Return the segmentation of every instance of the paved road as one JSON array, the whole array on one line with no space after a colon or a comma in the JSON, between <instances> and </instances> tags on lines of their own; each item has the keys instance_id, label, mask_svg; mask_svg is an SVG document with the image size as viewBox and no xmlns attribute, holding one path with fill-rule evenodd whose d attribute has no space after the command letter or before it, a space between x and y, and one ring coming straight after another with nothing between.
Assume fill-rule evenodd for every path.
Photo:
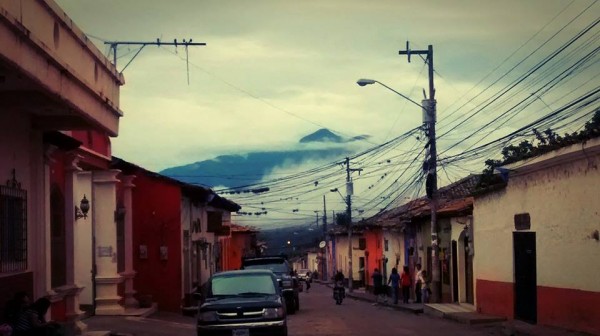
<instances>
[{"instance_id":1,"label":"paved road","mask_svg":"<svg viewBox=\"0 0 600 336\"><path fill-rule=\"evenodd\" d=\"M482 335L490 336L503 335L498 327L469 326L421 314L417 315L408 312L398 311L388 307L374 306L370 303L346 298L341 305L337 306L331 296L331 289L321 285L313 285L309 293L301 293L301 310L289 318L289 326L290 336L358 336L367 335L372 336L411 335L442 335L446 336L455 335L459 336Z\"/></svg>"},{"instance_id":2,"label":"paved road","mask_svg":"<svg viewBox=\"0 0 600 336\"><path fill-rule=\"evenodd\" d=\"M374 306L370 303L347 298L340 306L336 305L331 296L331 289L323 285L314 284L309 293L301 293L301 310L289 317L289 336L374 336L419 335L470 336L474 335L503 336L498 327L473 327L421 314L417 315L408 312L398 311L388 307ZM117 317L94 317L83 321L89 325L89 330L106 330L138 336L157 336L161 335L178 336L195 336L194 318L168 313L158 313L147 318Z\"/></svg>"}]
</instances>

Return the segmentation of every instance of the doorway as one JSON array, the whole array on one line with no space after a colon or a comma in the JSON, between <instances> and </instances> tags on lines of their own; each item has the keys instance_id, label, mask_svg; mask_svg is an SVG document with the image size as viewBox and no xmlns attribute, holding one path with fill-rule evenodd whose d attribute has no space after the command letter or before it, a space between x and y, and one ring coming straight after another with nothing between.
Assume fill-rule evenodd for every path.
<instances>
[{"instance_id":1,"label":"doorway","mask_svg":"<svg viewBox=\"0 0 600 336\"><path fill-rule=\"evenodd\" d=\"M464 241L464 250L465 270L464 268L465 276L466 298L466 303L474 304L473 277L473 260L471 252L469 246L469 239L465 234Z\"/></svg>"},{"instance_id":2,"label":"doorway","mask_svg":"<svg viewBox=\"0 0 600 336\"><path fill-rule=\"evenodd\" d=\"M536 262L536 236L535 232L513 232L514 260L515 292L515 318L526 322L533 323L537 323L537 285Z\"/></svg>"},{"instance_id":3,"label":"doorway","mask_svg":"<svg viewBox=\"0 0 600 336\"><path fill-rule=\"evenodd\" d=\"M459 289L458 268L458 264L457 241L453 240L451 243L451 247L452 251L451 250L452 270L452 302L459 302Z\"/></svg>"}]
</instances>

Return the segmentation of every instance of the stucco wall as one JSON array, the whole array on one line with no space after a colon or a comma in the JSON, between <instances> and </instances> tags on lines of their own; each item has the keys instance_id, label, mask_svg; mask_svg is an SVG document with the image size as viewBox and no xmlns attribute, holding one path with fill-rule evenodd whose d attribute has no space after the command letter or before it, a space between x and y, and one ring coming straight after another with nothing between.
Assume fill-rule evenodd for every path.
<instances>
[{"instance_id":1,"label":"stucco wall","mask_svg":"<svg viewBox=\"0 0 600 336\"><path fill-rule=\"evenodd\" d=\"M538 303L538 323L553 325L588 331L600 332L599 320L600 312L596 309L578 310L579 301L571 298L584 297L593 303L588 307L597 307L600 302L600 267L596 267L600 256L600 243L591 237L593 230L600 230L600 169L600 153L593 150L600 148L600 140L591 141L584 154L580 144L545 156L534 164L514 167L518 172L512 175L505 189L476 198L474 206L474 232L475 246L474 269L477 286L476 291L477 308L495 309L504 315L512 316L511 305L514 295L509 286L514 282L512 234L515 230L514 214L529 213L531 220L531 231L536 232ZM488 293L506 287L502 297L491 298Z\"/></svg>"},{"instance_id":2,"label":"stucco wall","mask_svg":"<svg viewBox=\"0 0 600 336\"><path fill-rule=\"evenodd\" d=\"M135 187L132 191L133 223L133 239L134 269L137 273L134 282L134 288L142 295L152 295L159 309L169 311L179 311L182 297L181 251L182 251L180 231L181 219L181 194L179 186L157 179L151 178L140 172L136 172ZM161 260L160 253L160 246L168 246L168 260ZM147 258L140 258L139 245L147 245Z\"/></svg>"},{"instance_id":3,"label":"stucco wall","mask_svg":"<svg viewBox=\"0 0 600 336\"><path fill-rule=\"evenodd\" d=\"M600 229L600 205L598 201L600 186L600 156L595 156L548 169L512 178L505 190L483 197L477 198L474 213L474 228L477 247L475 261L477 278L513 282L513 257L512 234L514 230L514 214L529 213L531 218L531 231L537 232L537 281L539 286L563 287L594 291L600 291L600 267L590 267L591 263L596 263L600 258L600 243L590 238L592 231Z\"/></svg>"}]
</instances>

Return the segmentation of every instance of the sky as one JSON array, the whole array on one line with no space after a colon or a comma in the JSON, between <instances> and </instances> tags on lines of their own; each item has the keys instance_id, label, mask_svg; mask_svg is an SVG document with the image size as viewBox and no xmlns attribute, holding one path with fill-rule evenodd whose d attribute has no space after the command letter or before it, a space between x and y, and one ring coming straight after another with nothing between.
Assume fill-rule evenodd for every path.
<instances>
[{"instance_id":1,"label":"sky","mask_svg":"<svg viewBox=\"0 0 600 336\"><path fill-rule=\"evenodd\" d=\"M505 58L567 6L565 14L574 13L589 5L590 1L539 0L481 1L366 1L358 0L300 1L114 0L58 0L57 2L83 31L93 37L111 41L167 41L188 39L208 45L188 48L190 82L188 86L184 48L147 46L123 73L127 82L121 89L121 108L124 112L118 137L113 140L113 154L153 170L195 162L222 154L289 147L305 135L325 127L347 136L370 134L374 143L380 143L419 125L422 112L382 86L360 87L354 83L360 78L374 78L419 102L422 98L422 88L427 88L427 75L423 61L413 56L411 63L397 53L410 41L412 49L426 49L430 43L434 49L434 65L440 77L435 78L439 113L467 91ZM129 61L135 48L122 46L118 51L119 71ZM101 40L93 39L104 53L108 52Z\"/></svg>"},{"instance_id":2,"label":"sky","mask_svg":"<svg viewBox=\"0 0 600 336\"><path fill-rule=\"evenodd\" d=\"M472 109L484 105L493 94L516 79L597 18L600 5L593 0L455 0L410 1L400 0L254 0L55 0L67 14L111 60L105 41L168 41L188 39L208 45L188 48L188 72L185 47L147 46L123 71L126 83L121 89L120 105L123 113L118 137L112 139L113 154L153 171L213 158L219 155L296 148L300 138L321 128L327 128L343 136L371 135L367 147L383 143L421 125L422 113L419 108L381 85L357 86L356 81L361 78L375 79L416 101L423 99L423 89L428 87L427 67L421 58L413 55L410 63L399 51L405 50L407 40L414 51L433 46L439 134L455 129L438 142L438 154L449 155L468 149L478 141L488 141L514 130L532 119L564 104L574 96L564 95L571 90L578 94L590 87L598 87L598 57L595 53L588 67L551 90L538 92L535 100L529 97L540 85L535 79L549 83L543 76L558 72L598 45L598 28L593 30L569 50L571 59L557 60L530 77L521 91L470 119L465 118ZM488 132L481 132L465 143L455 143L519 100L527 100L526 110ZM136 52L137 48L124 46L118 49L118 69L122 70ZM356 202L369 200L368 190L381 178L373 168L371 181L366 178ZM472 171L459 166L444 172L441 178L451 182ZM280 212L311 203L313 208L319 207L321 194L308 200L296 199L298 205L277 208ZM307 167L280 167L268 177L279 177ZM404 150L420 148L416 134ZM305 218L315 216L311 208L303 210ZM340 183L330 187L343 187L343 171ZM372 198L385 197L374 191ZM263 203L254 201L259 210ZM344 209L342 200L336 206Z\"/></svg>"}]
</instances>

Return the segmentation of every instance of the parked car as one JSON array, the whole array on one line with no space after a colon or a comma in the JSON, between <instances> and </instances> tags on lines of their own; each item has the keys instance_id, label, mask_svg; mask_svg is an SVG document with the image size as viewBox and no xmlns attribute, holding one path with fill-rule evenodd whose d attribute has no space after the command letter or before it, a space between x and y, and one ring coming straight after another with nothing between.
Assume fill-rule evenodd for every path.
<instances>
[{"instance_id":1,"label":"parked car","mask_svg":"<svg viewBox=\"0 0 600 336\"><path fill-rule=\"evenodd\" d=\"M281 294L280 286L273 272L266 270L243 270L241 271L229 271L215 274L209 280L204 292L197 294L197 298L203 303L199 305L197 319L197 332L198 336L223 335L243 336L256 335L266 335L287 336L287 316L284 301Z\"/></svg>"},{"instance_id":2,"label":"parked car","mask_svg":"<svg viewBox=\"0 0 600 336\"><path fill-rule=\"evenodd\" d=\"M285 257L281 256L264 256L260 257L244 258L242 261L242 269L264 269L272 271L275 275L282 288L282 292L286 302L286 306L288 314L293 314L300 308L299 295L299 288L300 284L297 277L293 275L293 270Z\"/></svg>"}]
</instances>

